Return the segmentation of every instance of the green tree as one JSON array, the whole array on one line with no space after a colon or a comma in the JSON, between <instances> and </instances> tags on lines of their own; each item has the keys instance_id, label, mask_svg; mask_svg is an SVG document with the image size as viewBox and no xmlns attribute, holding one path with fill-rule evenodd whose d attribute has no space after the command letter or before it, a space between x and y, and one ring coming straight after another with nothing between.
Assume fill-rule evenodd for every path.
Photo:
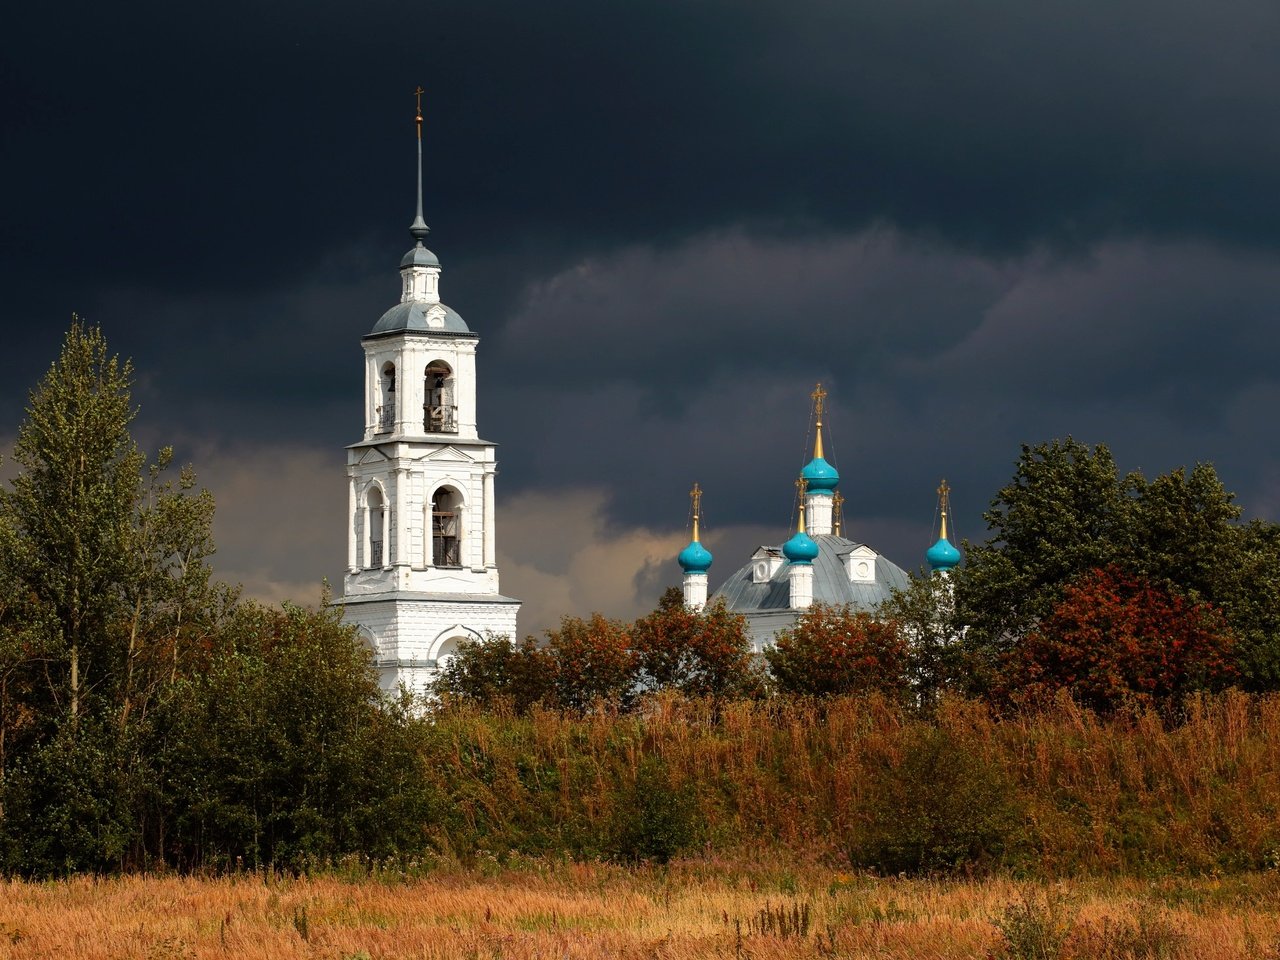
<instances>
[{"instance_id":1,"label":"green tree","mask_svg":"<svg viewBox=\"0 0 1280 960\"><path fill-rule=\"evenodd\" d=\"M1241 510L1209 464L1177 469L1149 481L1136 472L1121 477L1106 446L1089 447L1070 438L1022 448L1012 481L999 491L985 516L991 535L984 544L965 544L966 563L955 572L957 610L960 621L968 625L964 646L974 688L985 691L994 680L1002 657L1056 609L1069 585L1092 570L1111 567L1161 583L1192 602L1209 602L1222 611L1238 640L1237 659L1243 681L1252 689L1275 689L1280 677L1280 538L1273 523L1239 523Z\"/></svg>"},{"instance_id":2,"label":"green tree","mask_svg":"<svg viewBox=\"0 0 1280 960\"><path fill-rule=\"evenodd\" d=\"M1104 445L1092 449L1069 437L1036 446L1023 445L1012 481L999 491L984 516L992 535L985 544L964 544L965 563L956 573L956 601L960 619L969 626L967 637L972 647L997 653L1007 648L1040 617L1048 614L1059 599L1063 586L1083 571L1121 561L1130 552L1132 502L1125 496L1112 455Z\"/></svg>"},{"instance_id":3,"label":"green tree","mask_svg":"<svg viewBox=\"0 0 1280 960\"><path fill-rule=\"evenodd\" d=\"M110 354L101 330L73 322L57 360L33 392L14 447L19 471L10 488L0 492L0 779L0 831L22 830L24 847L49 869L118 865L136 849L136 815L149 761L141 752L149 706L176 674L172 659L193 623L208 623L231 595L211 584L206 560L211 551L212 497L196 491L189 470L174 483L165 475L173 454L166 448L149 467L132 438L131 365ZM69 842L58 817L75 824L84 845Z\"/></svg>"},{"instance_id":4,"label":"green tree","mask_svg":"<svg viewBox=\"0 0 1280 960\"><path fill-rule=\"evenodd\" d=\"M753 669L751 648L744 617L728 612L722 598L696 612L685 606L682 590L674 587L664 592L656 609L633 623L630 634L637 661L639 684L646 690L671 689L693 697L709 696L722 697L749 693L759 688L759 677Z\"/></svg>"},{"instance_id":5,"label":"green tree","mask_svg":"<svg viewBox=\"0 0 1280 960\"><path fill-rule=\"evenodd\" d=\"M436 803L415 748L420 722L382 697L368 652L334 607L315 611L288 604L279 610L243 602L213 638L203 666L181 678L162 709L152 750L160 793L155 806L161 815L151 827L148 841L184 866L235 863L297 866L355 851L379 857L422 850Z\"/></svg>"},{"instance_id":6,"label":"green tree","mask_svg":"<svg viewBox=\"0 0 1280 960\"><path fill-rule=\"evenodd\" d=\"M454 700L485 708L491 708L507 705L522 715L539 702L552 703L556 701L555 678L555 660L532 636L526 637L517 647L505 636L492 636L480 641L462 642L434 684L434 690L447 701Z\"/></svg>"},{"instance_id":7,"label":"green tree","mask_svg":"<svg viewBox=\"0 0 1280 960\"><path fill-rule=\"evenodd\" d=\"M905 696L908 686L908 658L907 645L896 624L879 620L865 611L815 604L803 613L792 627L779 632L773 646L765 650L765 657L779 690L784 693L815 696L827 696L879 692L895 698Z\"/></svg>"},{"instance_id":8,"label":"green tree","mask_svg":"<svg viewBox=\"0 0 1280 960\"><path fill-rule=\"evenodd\" d=\"M963 626L956 616L952 586L949 576L925 572L921 574L909 574L907 586L894 592L875 612L876 620L895 624L907 648L907 678L919 705L926 708L936 705L944 691L963 689L967 668L964 661Z\"/></svg>"}]
</instances>

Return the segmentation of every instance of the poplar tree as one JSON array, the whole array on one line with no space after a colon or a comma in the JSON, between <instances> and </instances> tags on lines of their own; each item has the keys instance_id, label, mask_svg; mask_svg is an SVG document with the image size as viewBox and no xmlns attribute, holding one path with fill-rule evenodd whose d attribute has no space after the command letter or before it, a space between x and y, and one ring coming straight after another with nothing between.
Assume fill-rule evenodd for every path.
<instances>
[{"instance_id":1,"label":"poplar tree","mask_svg":"<svg viewBox=\"0 0 1280 960\"><path fill-rule=\"evenodd\" d=\"M137 818L152 787L145 722L151 699L175 679L178 659L192 630L215 619L231 594L210 583L212 497L195 489L191 471L170 477L171 450L164 449L150 465L129 432L137 412L131 398L132 364L110 353L101 330L76 321L67 333L60 355L33 391L13 449L19 470L9 490L0 490L0 829L0 834L22 839L16 854L2 858L29 870L95 868L123 863L138 842Z\"/></svg>"}]
</instances>

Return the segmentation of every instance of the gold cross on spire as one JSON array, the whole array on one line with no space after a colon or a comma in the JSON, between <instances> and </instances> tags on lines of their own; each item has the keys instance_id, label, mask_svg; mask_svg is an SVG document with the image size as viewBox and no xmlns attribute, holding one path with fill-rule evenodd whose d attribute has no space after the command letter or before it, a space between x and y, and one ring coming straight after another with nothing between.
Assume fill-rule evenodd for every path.
<instances>
[{"instance_id":1,"label":"gold cross on spire","mask_svg":"<svg viewBox=\"0 0 1280 960\"><path fill-rule=\"evenodd\" d=\"M421 140L423 119L422 108L422 96L425 91L421 86L415 88L416 108L416 115L417 135L419 140Z\"/></svg>"},{"instance_id":2,"label":"gold cross on spire","mask_svg":"<svg viewBox=\"0 0 1280 960\"><path fill-rule=\"evenodd\" d=\"M824 403L827 393L823 388L821 382L818 382L811 396L814 403L814 408L815 416L819 425L824 411Z\"/></svg>"},{"instance_id":3,"label":"gold cross on spire","mask_svg":"<svg viewBox=\"0 0 1280 960\"><path fill-rule=\"evenodd\" d=\"M845 499L839 491L836 491L833 496L833 508L834 530L835 536L841 536L843 513L842 507Z\"/></svg>"},{"instance_id":4,"label":"gold cross on spire","mask_svg":"<svg viewBox=\"0 0 1280 960\"><path fill-rule=\"evenodd\" d=\"M820 459L824 457L822 438L822 419L827 393L819 381L811 395L813 402L815 421L814 459Z\"/></svg>"},{"instance_id":5,"label":"gold cross on spire","mask_svg":"<svg viewBox=\"0 0 1280 960\"><path fill-rule=\"evenodd\" d=\"M949 506L949 497L950 487L944 477L941 482L937 490L939 497L939 507L941 518L941 528L940 535L945 541L948 537L947 528L947 517Z\"/></svg>"},{"instance_id":6,"label":"gold cross on spire","mask_svg":"<svg viewBox=\"0 0 1280 960\"><path fill-rule=\"evenodd\" d=\"M798 494L799 506L797 530L800 532L806 532L805 513L805 496L807 489L807 480L801 475L795 482Z\"/></svg>"},{"instance_id":7,"label":"gold cross on spire","mask_svg":"<svg viewBox=\"0 0 1280 960\"><path fill-rule=\"evenodd\" d=\"M690 492L691 505L692 511L693 534L692 539L697 542L699 538L699 524L700 508L702 493L699 484L695 482Z\"/></svg>"}]
</instances>

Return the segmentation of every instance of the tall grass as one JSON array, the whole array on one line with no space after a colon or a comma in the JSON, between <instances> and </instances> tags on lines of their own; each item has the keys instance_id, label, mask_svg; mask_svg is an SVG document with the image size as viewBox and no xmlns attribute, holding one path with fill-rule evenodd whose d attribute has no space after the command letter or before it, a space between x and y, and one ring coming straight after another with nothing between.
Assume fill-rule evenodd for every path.
<instances>
[{"instance_id":1,"label":"tall grass","mask_svg":"<svg viewBox=\"0 0 1280 960\"><path fill-rule=\"evenodd\" d=\"M0 881L0 957L10 960L114 960L119 957L259 960L365 960L595 958L691 960L716 957L785 960L870 957L892 960L990 957L1005 960L1275 960L1280 946L1280 878L1275 873L1154 883L1122 878L1072 881L1045 887L996 878L977 881L876 879L766 859L718 864L703 858L660 868L541 862L485 875L446 868L407 882L327 876L293 879L258 872L216 878L136 876L112 879L81 877L59 882Z\"/></svg>"},{"instance_id":2,"label":"tall grass","mask_svg":"<svg viewBox=\"0 0 1280 960\"><path fill-rule=\"evenodd\" d=\"M536 710L526 718L454 708L431 717L422 731L422 774L434 784L445 818L425 827L439 851L465 859L486 853L660 860L688 850L740 851L775 846L802 858L845 861L890 873L995 868L1038 874L1235 871L1280 866L1280 698L1232 694L1191 700L1177 725L1150 714L1105 722L1065 701L1039 714L996 719L979 703L950 700L925 720L877 698L720 703L656 699L643 714L576 716Z\"/></svg>"}]
</instances>

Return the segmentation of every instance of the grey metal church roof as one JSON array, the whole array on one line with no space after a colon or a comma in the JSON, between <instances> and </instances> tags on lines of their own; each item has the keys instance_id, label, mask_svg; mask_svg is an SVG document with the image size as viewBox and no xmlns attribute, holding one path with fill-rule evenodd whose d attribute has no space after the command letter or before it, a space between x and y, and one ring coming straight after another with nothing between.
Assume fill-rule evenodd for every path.
<instances>
[{"instance_id":1,"label":"grey metal church roof","mask_svg":"<svg viewBox=\"0 0 1280 960\"><path fill-rule=\"evenodd\" d=\"M832 535L813 536L819 548L819 555L813 562L813 602L838 606L851 605L854 609L871 611L890 596L895 589L907 587L908 578L904 571L885 557L877 555L875 562L875 581L867 583L851 582L845 564L844 556L862 544ZM749 615L769 611L787 611L790 607L789 564L782 563L768 582L753 584L753 563L748 563L733 574L719 587L714 596L724 598L728 610Z\"/></svg>"},{"instance_id":2,"label":"grey metal church roof","mask_svg":"<svg viewBox=\"0 0 1280 960\"><path fill-rule=\"evenodd\" d=\"M397 304L382 315L368 336L377 336L385 334L406 331L411 331L435 334L470 334L469 328L458 313L444 304L438 304L446 311L443 326L429 327L426 316L426 309L436 304L428 304L418 301L408 301Z\"/></svg>"}]
</instances>

